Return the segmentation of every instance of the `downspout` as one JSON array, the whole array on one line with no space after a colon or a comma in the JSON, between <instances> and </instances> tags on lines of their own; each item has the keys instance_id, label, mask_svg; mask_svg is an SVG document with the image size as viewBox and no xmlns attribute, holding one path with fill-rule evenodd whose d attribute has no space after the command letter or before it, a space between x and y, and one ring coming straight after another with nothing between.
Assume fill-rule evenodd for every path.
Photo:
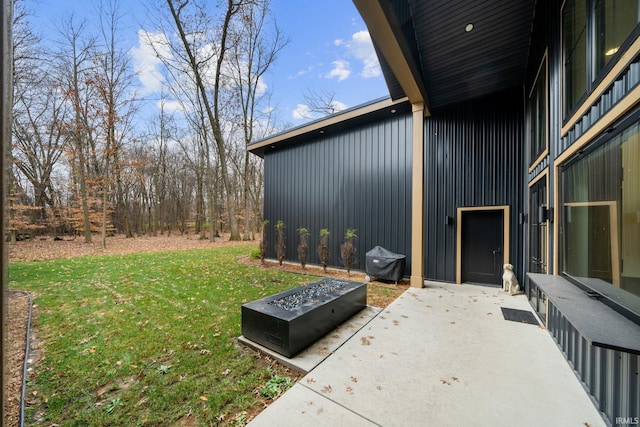
<instances>
[{"instance_id":1,"label":"downspout","mask_svg":"<svg viewBox=\"0 0 640 427\"><path fill-rule=\"evenodd\" d=\"M410 283L411 287L422 288L424 285L424 128L425 106L424 102L412 103L412 214L411 237L411 272Z\"/></svg>"}]
</instances>

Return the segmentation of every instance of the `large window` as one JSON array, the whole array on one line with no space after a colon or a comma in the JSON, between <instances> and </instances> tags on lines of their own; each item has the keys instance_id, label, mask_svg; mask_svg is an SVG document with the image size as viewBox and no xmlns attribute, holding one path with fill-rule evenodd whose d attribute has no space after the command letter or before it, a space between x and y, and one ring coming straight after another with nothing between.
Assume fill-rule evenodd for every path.
<instances>
[{"instance_id":1,"label":"large window","mask_svg":"<svg viewBox=\"0 0 640 427\"><path fill-rule=\"evenodd\" d=\"M599 74L609 61L617 52L625 40L633 30L638 21L638 0L596 0L595 5L595 75Z\"/></svg>"},{"instance_id":2,"label":"large window","mask_svg":"<svg viewBox=\"0 0 640 427\"><path fill-rule=\"evenodd\" d=\"M586 149L561 169L562 229L563 258L562 262L563 272L582 282L591 284L597 289L613 285L640 297L640 120L635 122L604 143L598 143L597 147Z\"/></svg>"},{"instance_id":3,"label":"large window","mask_svg":"<svg viewBox=\"0 0 640 427\"><path fill-rule=\"evenodd\" d=\"M562 15L563 54L564 68L565 115L574 107L586 91L587 87L587 15L586 0L568 0L564 7Z\"/></svg>"},{"instance_id":4,"label":"large window","mask_svg":"<svg viewBox=\"0 0 640 427\"><path fill-rule=\"evenodd\" d=\"M536 80L530 94L529 101L529 115L530 137L530 165L538 163L542 154L547 150L547 119L547 76L546 55L540 67Z\"/></svg>"},{"instance_id":5,"label":"large window","mask_svg":"<svg viewBox=\"0 0 640 427\"><path fill-rule=\"evenodd\" d=\"M566 0L562 10L562 46L564 70L564 115L568 115L591 87L591 83L598 79L606 66L619 52L640 21L639 12L640 8L639 4L640 0Z\"/></svg>"}]
</instances>

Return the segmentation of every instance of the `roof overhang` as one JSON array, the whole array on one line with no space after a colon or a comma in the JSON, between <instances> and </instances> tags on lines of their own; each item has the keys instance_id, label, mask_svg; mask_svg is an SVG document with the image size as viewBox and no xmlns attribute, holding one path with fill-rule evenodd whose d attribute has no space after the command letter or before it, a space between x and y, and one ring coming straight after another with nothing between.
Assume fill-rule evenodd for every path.
<instances>
[{"instance_id":1,"label":"roof overhang","mask_svg":"<svg viewBox=\"0 0 640 427\"><path fill-rule=\"evenodd\" d=\"M392 77L385 73L387 84L399 84L404 94L412 104L425 103L425 115L428 115L428 106L426 89L422 77L422 72L415 58L408 40L403 34L403 28L407 23L401 25L393 11L390 2L382 0L352 0L366 24L379 57L392 72ZM391 93L392 100L403 97L396 93ZM389 82L390 77L396 81Z\"/></svg>"},{"instance_id":2,"label":"roof overhang","mask_svg":"<svg viewBox=\"0 0 640 427\"><path fill-rule=\"evenodd\" d=\"M255 142L248 145L247 150L263 158L266 151L291 145L317 138L325 137L346 129L395 115L411 111L411 107L406 98L395 100L388 98L376 100L369 103L345 110L298 127L292 128L283 132Z\"/></svg>"},{"instance_id":3,"label":"roof overhang","mask_svg":"<svg viewBox=\"0 0 640 427\"><path fill-rule=\"evenodd\" d=\"M485 0L481 1L453 0L352 0L367 26L378 55L391 98L396 99L407 96L412 103L424 102L429 112L445 106L524 86L536 0Z\"/></svg>"}]
</instances>

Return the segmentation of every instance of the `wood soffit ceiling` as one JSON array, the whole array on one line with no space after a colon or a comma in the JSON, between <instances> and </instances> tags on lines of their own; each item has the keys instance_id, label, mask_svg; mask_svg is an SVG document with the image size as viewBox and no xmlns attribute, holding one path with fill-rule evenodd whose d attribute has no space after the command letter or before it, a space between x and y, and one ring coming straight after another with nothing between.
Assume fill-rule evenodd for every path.
<instances>
[{"instance_id":1,"label":"wood soffit ceiling","mask_svg":"<svg viewBox=\"0 0 640 427\"><path fill-rule=\"evenodd\" d=\"M395 46L404 46L403 53L407 64L417 64L419 83L425 91L422 96L429 110L521 86L524 82L535 4L535 0L401 0L397 1L379 0L353 0L369 28L392 99L398 99L408 95L411 101L420 101L403 89L407 87L406 79L415 79L410 73L398 75L398 67L391 66L390 61L397 61L397 57L390 59L389 29L397 39L405 39L400 42L394 41ZM380 19L368 12L378 8L388 21L382 24ZM474 28L468 32L464 30L471 23Z\"/></svg>"}]
</instances>

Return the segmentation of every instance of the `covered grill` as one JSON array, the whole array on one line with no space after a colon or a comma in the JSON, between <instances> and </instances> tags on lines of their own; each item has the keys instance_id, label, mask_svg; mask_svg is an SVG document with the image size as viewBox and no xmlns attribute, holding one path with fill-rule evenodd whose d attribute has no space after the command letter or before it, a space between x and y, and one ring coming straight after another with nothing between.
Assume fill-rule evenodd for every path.
<instances>
[{"instance_id":1,"label":"covered grill","mask_svg":"<svg viewBox=\"0 0 640 427\"><path fill-rule=\"evenodd\" d=\"M366 272L370 277L378 279L394 281L397 284L401 279L405 268L406 256L392 252L380 246L376 246L366 253Z\"/></svg>"}]
</instances>

